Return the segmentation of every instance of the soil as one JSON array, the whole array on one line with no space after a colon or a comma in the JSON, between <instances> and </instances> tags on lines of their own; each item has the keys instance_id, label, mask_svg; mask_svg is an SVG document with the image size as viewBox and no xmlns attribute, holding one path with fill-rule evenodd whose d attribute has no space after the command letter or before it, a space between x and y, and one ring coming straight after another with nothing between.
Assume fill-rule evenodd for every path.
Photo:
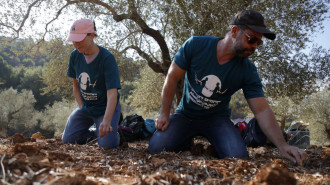
<instances>
[{"instance_id":1,"label":"soil","mask_svg":"<svg viewBox=\"0 0 330 185\"><path fill-rule=\"evenodd\" d=\"M250 159L239 159L233 158L217 159L213 150L209 143L202 138L194 139L194 145L191 151L176 153L165 152L160 154L151 154L147 151L148 141L144 140L136 142L126 143L116 149L103 149L97 146L96 140L85 145L63 144L60 139L45 139L40 133L36 133L30 138L24 138L20 133L8 138L0 138L0 170L0 184L39 185L43 184L52 185L92 185L115 184L201 184L227 184L236 185L245 184L249 185L264 184L330 184L330 146L324 147L312 146L306 150L308 157L302 166L298 166L285 159L281 158L276 148L269 146L254 148L248 148L250 155Z\"/></svg>"}]
</instances>

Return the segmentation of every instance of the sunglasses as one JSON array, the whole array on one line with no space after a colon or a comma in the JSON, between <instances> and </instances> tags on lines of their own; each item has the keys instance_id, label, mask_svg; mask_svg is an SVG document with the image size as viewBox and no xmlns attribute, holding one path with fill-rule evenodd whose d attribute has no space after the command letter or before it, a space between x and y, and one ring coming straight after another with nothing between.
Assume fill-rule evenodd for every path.
<instances>
[{"instance_id":1,"label":"sunglasses","mask_svg":"<svg viewBox=\"0 0 330 185\"><path fill-rule=\"evenodd\" d=\"M253 36L251 36L245 32L243 32L248 38L248 42L249 44L253 44L257 43L258 46L263 44L263 41L258 39L257 37Z\"/></svg>"}]
</instances>

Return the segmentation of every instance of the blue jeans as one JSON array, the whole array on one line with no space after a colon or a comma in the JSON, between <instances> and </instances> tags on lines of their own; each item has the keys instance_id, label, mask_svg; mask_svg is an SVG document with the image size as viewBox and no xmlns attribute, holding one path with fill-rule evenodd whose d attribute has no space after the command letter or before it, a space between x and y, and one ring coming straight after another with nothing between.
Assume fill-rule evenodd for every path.
<instances>
[{"instance_id":1,"label":"blue jeans","mask_svg":"<svg viewBox=\"0 0 330 185\"><path fill-rule=\"evenodd\" d=\"M82 111L79 107L74 110L69 117L67 122L63 133L62 140L64 143L79 144L85 144L90 141L97 138L99 147L105 147L114 148L118 146L120 141L120 137L118 131L118 125L120 118L121 110L121 106L119 102L118 102L113 115L112 119L111 124L113 131L101 138L99 138L99 126L103 120L104 115L98 116L92 116L88 115ZM96 133L88 129L95 123L96 127Z\"/></svg>"},{"instance_id":2,"label":"blue jeans","mask_svg":"<svg viewBox=\"0 0 330 185\"><path fill-rule=\"evenodd\" d=\"M219 158L232 157L240 158L244 158L249 157L249 155L244 142L238 130L234 126L230 119L226 117L215 116L201 119L192 119L186 116L182 112L177 112L170 116L170 123L167 129L164 131L157 130L150 139L148 148L149 152L154 153L159 153L163 151L174 152L189 150L192 144L194 136L202 136L209 140L216 152Z\"/></svg>"}]
</instances>

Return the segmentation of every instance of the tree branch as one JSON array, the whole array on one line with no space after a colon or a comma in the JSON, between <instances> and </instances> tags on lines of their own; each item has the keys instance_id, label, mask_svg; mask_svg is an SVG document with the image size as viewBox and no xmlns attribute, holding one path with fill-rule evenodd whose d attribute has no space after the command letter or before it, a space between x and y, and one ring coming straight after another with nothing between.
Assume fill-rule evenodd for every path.
<instances>
[{"instance_id":1,"label":"tree branch","mask_svg":"<svg viewBox=\"0 0 330 185\"><path fill-rule=\"evenodd\" d=\"M76 3L75 2L67 1L67 3L57 11L56 16L46 24L45 29L45 33L43 35L42 40L44 40L45 36L48 32L48 27L51 23L57 19L58 19L59 16L63 10L65 8L72 4Z\"/></svg>"},{"instance_id":2,"label":"tree branch","mask_svg":"<svg viewBox=\"0 0 330 185\"><path fill-rule=\"evenodd\" d=\"M182 0L177 0L178 4L182 11L184 16L185 16L185 18L189 25L193 24L193 22L191 18L190 19L188 12L187 14L187 10L185 6L185 4L184 6Z\"/></svg>"},{"instance_id":3,"label":"tree branch","mask_svg":"<svg viewBox=\"0 0 330 185\"><path fill-rule=\"evenodd\" d=\"M171 63L170 55L169 54L169 50L167 46L167 44L164 38L158 30L155 30L149 27L137 12L137 10L134 4L134 0L128 0L129 2L129 7L132 12L130 19L137 23L142 29L142 32L150 36L155 39L155 40L158 44L160 47L162 54L163 63L163 67L165 67L166 72Z\"/></svg>"},{"instance_id":4,"label":"tree branch","mask_svg":"<svg viewBox=\"0 0 330 185\"><path fill-rule=\"evenodd\" d=\"M118 40L118 48L121 47L121 43L123 43L126 39L134 34L136 34L142 31L140 30L136 30L132 32L131 32L126 36L123 38Z\"/></svg>"},{"instance_id":5,"label":"tree branch","mask_svg":"<svg viewBox=\"0 0 330 185\"><path fill-rule=\"evenodd\" d=\"M126 47L123 51L120 52L124 52L129 49L133 49L138 52L139 55L146 60L147 60L147 63L150 68L157 73L163 73L164 75L164 71L161 67L161 65L159 61L154 62L154 60L146 53L142 51L139 47L131 45L131 46Z\"/></svg>"},{"instance_id":6,"label":"tree branch","mask_svg":"<svg viewBox=\"0 0 330 185\"><path fill-rule=\"evenodd\" d=\"M10 41L13 41L17 39L18 37L19 39L20 32L25 24L25 23L29 16L31 11L32 7L42 0L35 0L33 3L28 6L28 9L25 15L24 16L22 21L18 29L15 29L14 27L3 24L0 24L2 26L4 26L15 31L16 33L16 37L15 37Z\"/></svg>"}]
</instances>

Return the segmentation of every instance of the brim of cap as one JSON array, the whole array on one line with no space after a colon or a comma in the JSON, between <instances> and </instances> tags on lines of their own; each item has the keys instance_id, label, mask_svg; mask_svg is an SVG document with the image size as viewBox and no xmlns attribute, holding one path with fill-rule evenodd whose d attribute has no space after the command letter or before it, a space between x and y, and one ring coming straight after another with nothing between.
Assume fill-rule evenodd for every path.
<instances>
[{"instance_id":1,"label":"brim of cap","mask_svg":"<svg viewBox=\"0 0 330 185\"><path fill-rule=\"evenodd\" d=\"M246 26L255 31L259 33L261 33L267 38L271 40L274 40L276 38L276 34L272 32L264 27L250 25L246 25Z\"/></svg>"},{"instance_id":2,"label":"brim of cap","mask_svg":"<svg viewBox=\"0 0 330 185\"><path fill-rule=\"evenodd\" d=\"M80 42L81 41L86 37L87 33L85 34L74 34L70 33L69 38L68 36L67 41Z\"/></svg>"}]
</instances>

